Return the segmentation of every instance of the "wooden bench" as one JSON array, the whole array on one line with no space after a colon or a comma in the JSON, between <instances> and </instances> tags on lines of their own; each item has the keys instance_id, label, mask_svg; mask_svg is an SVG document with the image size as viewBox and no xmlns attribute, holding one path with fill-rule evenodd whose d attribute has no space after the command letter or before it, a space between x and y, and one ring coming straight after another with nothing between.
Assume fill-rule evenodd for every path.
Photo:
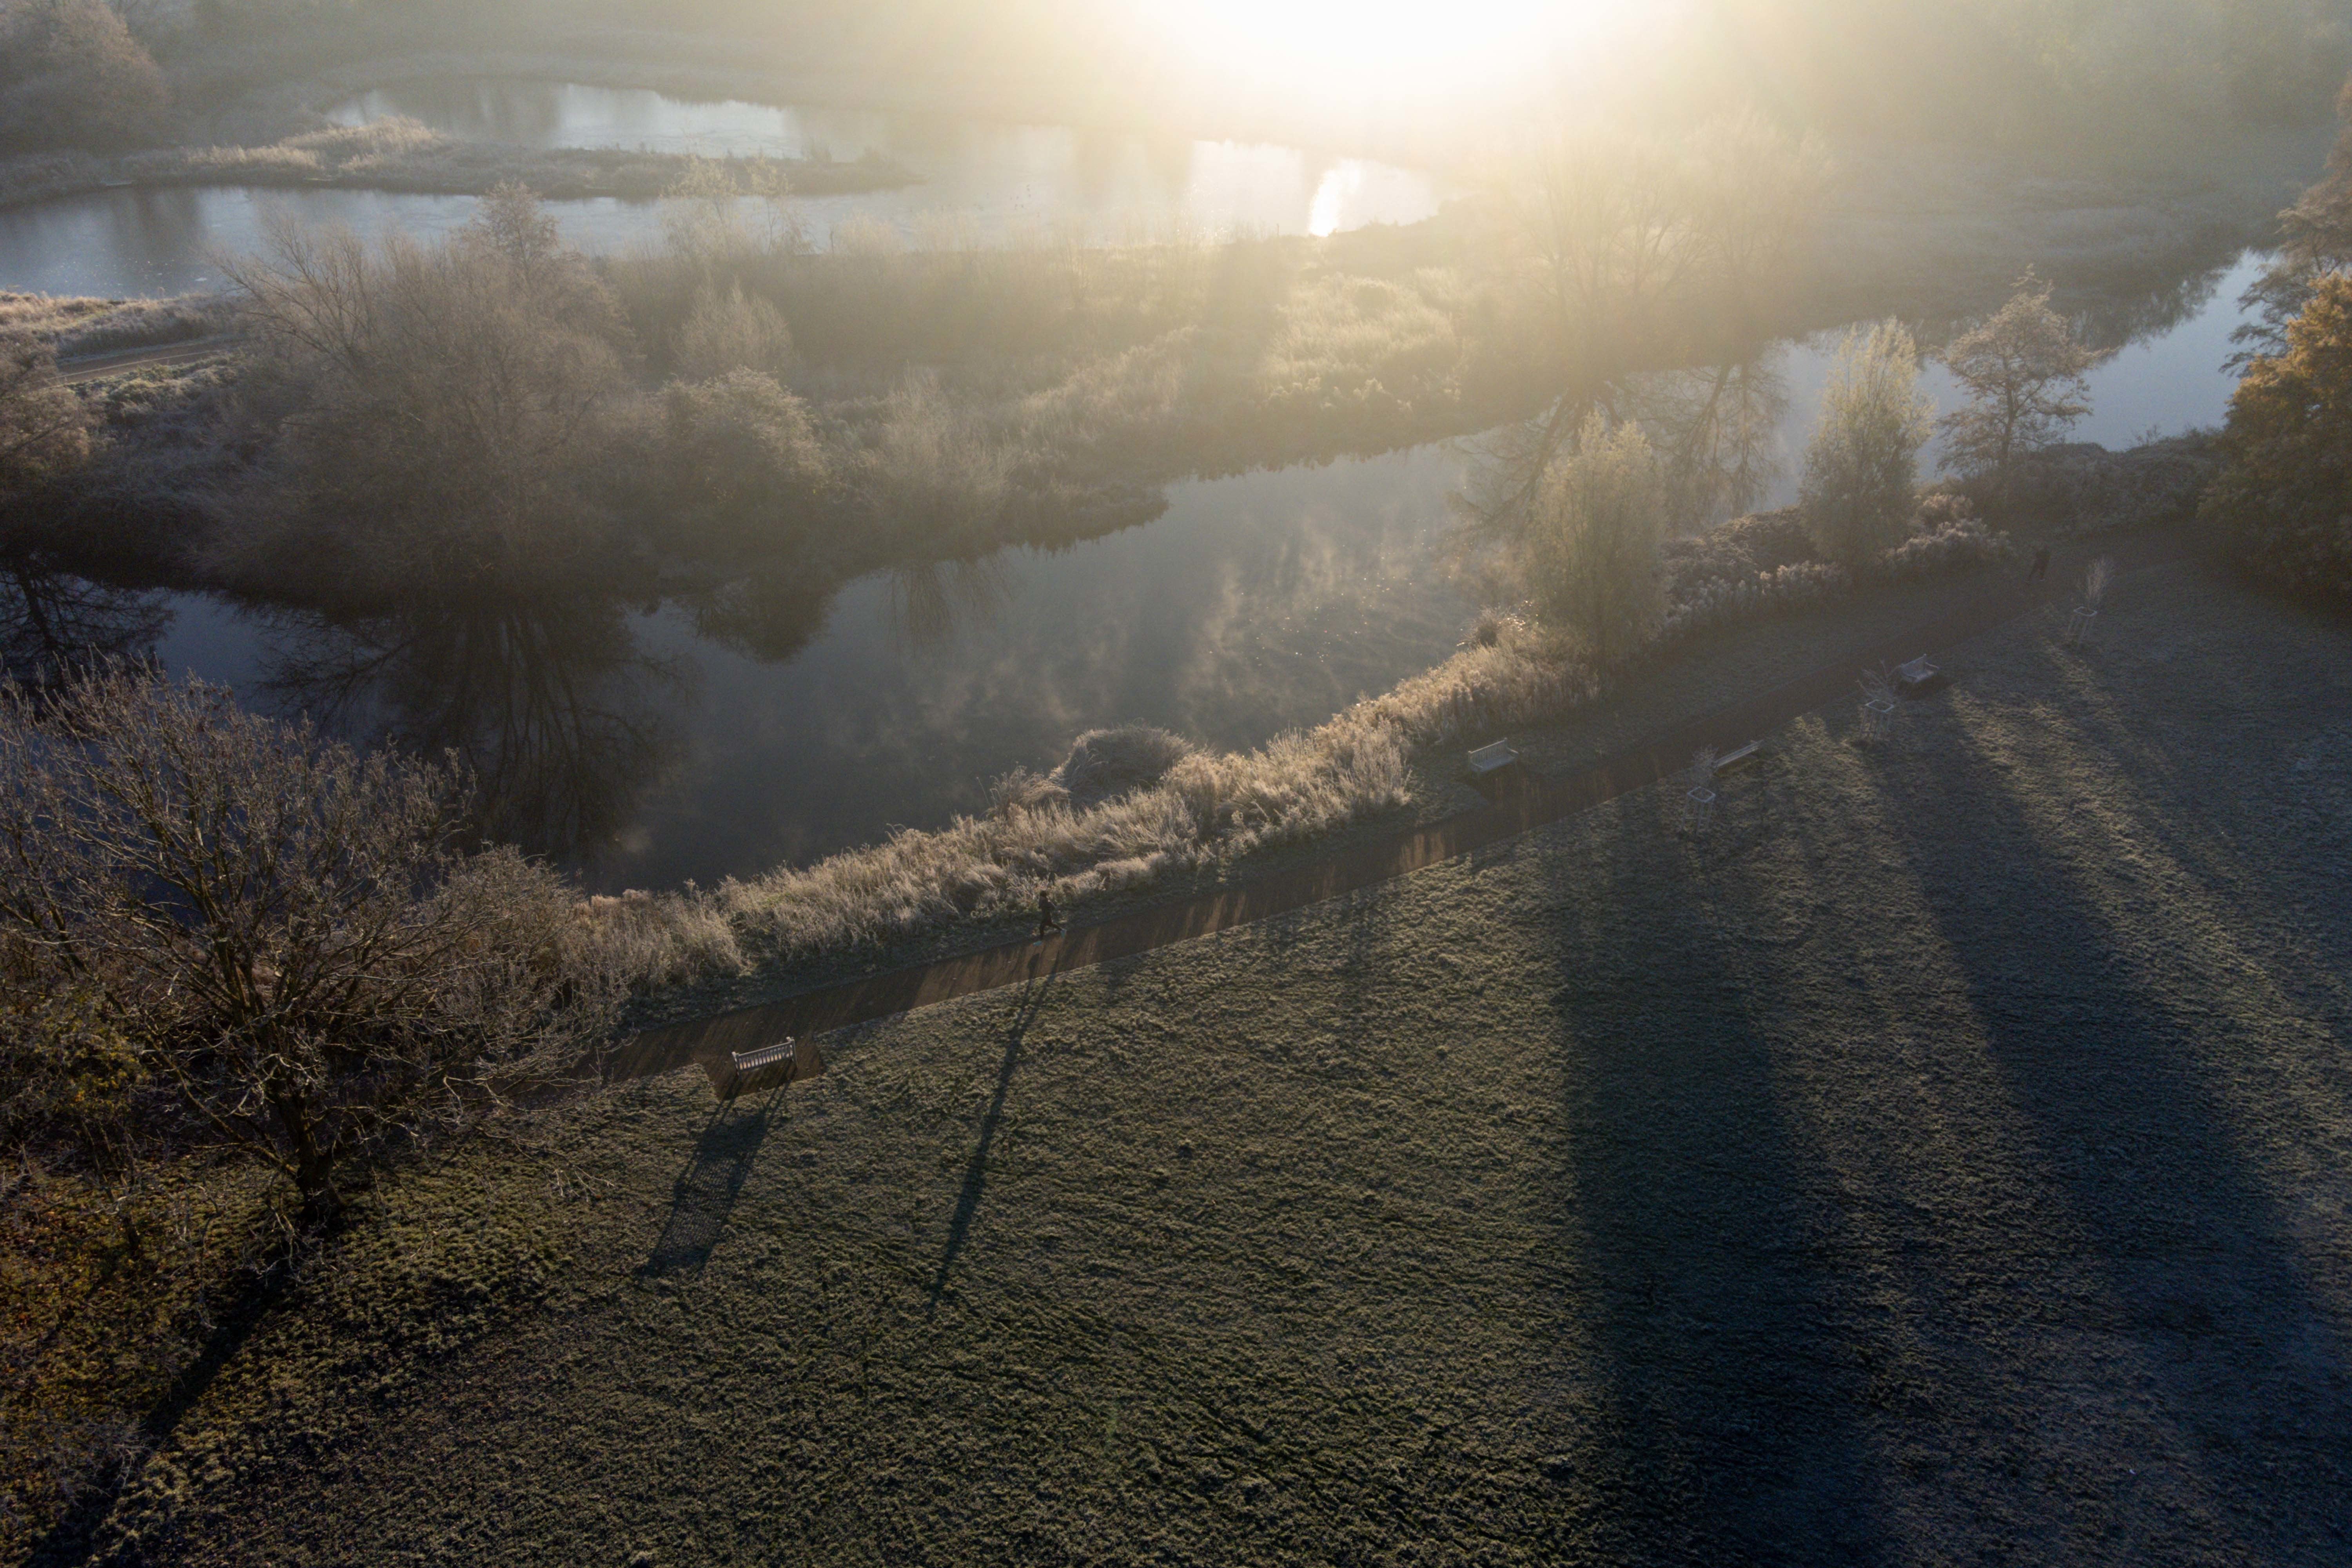
<instances>
[{"instance_id":1,"label":"wooden bench","mask_svg":"<svg viewBox=\"0 0 2352 1568\"><path fill-rule=\"evenodd\" d=\"M1468 765L1473 777L1484 777L1516 763L1521 759L1507 741L1501 741L1472 751L1468 754Z\"/></svg>"},{"instance_id":2,"label":"wooden bench","mask_svg":"<svg viewBox=\"0 0 2352 1568\"><path fill-rule=\"evenodd\" d=\"M1717 758L1713 771L1718 774L1729 771L1735 767L1753 761L1760 755L1761 740L1750 742Z\"/></svg>"},{"instance_id":3,"label":"wooden bench","mask_svg":"<svg viewBox=\"0 0 2352 1568\"><path fill-rule=\"evenodd\" d=\"M1919 695L1940 685L1944 679L1938 668L1923 656L1899 666L1895 672L1896 687L1906 695Z\"/></svg>"},{"instance_id":4,"label":"wooden bench","mask_svg":"<svg viewBox=\"0 0 2352 1568\"><path fill-rule=\"evenodd\" d=\"M747 1051L730 1052L736 1087L740 1088L744 1079L765 1069L788 1062L790 1066L782 1081L789 1084L821 1075L824 1069L823 1059L814 1042L788 1037L778 1043Z\"/></svg>"}]
</instances>

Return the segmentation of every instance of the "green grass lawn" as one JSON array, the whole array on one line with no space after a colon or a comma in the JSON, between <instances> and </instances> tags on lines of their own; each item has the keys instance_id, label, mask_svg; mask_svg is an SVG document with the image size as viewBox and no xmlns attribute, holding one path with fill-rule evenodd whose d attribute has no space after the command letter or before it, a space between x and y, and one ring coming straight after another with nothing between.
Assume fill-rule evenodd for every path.
<instances>
[{"instance_id":1,"label":"green grass lawn","mask_svg":"<svg viewBox=\"0 0 2352 1568\"><path fill-rule=\"evenodd\" d=\"M2178 566L2123 579L2094 648L2067 651L2041 616L1957 650L1951 690L1906 708L1888 745L1858 749L1841 710L1784 730L1697 839L1661 789L1306 914L830 1039L827 1077L768 1100L718 1107L698 1073L540 1115L380 1191L319 1268L234 1354L117 1514L159 1560L190 1563L2341 1563L2352 1556L2352 634Z\"/></svg>"}]
</instances>

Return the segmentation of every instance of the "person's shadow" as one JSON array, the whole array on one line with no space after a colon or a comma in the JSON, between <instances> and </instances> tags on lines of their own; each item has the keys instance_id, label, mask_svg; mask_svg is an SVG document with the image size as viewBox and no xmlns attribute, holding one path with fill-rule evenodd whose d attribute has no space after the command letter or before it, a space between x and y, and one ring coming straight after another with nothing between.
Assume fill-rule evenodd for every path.
<instances>
[{"instance_id":1,"label":"person's shadow","mask_svg":"<svg viewBox=\"0 0 2352 1568\"><path fill-rule=\"evenodd\" d=\"M984 1189L990 1152L1004 1107L1027 1029L1038 1016L1055 979L1050 973L1042 978L1024 982L1020 989L1006 1034L1004 1052L991 1101L984 1114L956 1207L951 1217L945 1248L929 1289L929 1313L934 1315L949 1287L951 1270L963 1247Z\"/></svg>"},{"instance_id":2,"label":"person's shadow","mask_svg":"<svg viewBox=\"0 0 2352 1568\"><path fill-rule=\"evenodd\" d=\"M674 1184L672 1209L650 1256L637 1272L640 1279L662 1278L676 1274L698 1276L715 1247L742 1185L748 1178L769 1130L772 1115L782 1103L785 1085L780 1084L760 1101L724 1100L716 1108Z\"/></svg>"}]
</instances>

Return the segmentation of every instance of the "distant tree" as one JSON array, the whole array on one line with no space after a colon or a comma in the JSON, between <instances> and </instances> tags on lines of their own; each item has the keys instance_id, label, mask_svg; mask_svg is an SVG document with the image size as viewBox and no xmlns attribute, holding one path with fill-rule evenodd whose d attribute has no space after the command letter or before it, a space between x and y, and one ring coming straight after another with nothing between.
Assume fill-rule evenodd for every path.
<instances>
[{"instance_id":1,"label":"distant tree","mask_svg":"<svg viewBox=\"0 0 2352 1568\"><path fill-rule=\"evenodd\" d=\"M674 355L677 374L692 381L710 380L738 370L753 371L782 381L790 371L793 356L793 337L784 317L770 301L755 294L747 295L738 280L722 291L707 282L698 291L694 301L677 335Z\"/></svg>"},{"instance_id":2,"label":"distant tree","mask_svg":"<svg viewBox=\"0 0 2352 1568\"><path fill-rule=\"evenodd\" d=\"M1596 412L1583 426L1573 451L1557 458L1538 490L1522 549L1524 570L1538 605L1547 619L1573 633L1594 663L1605 668L1620 663L1647 638L1662 605L1658 555L1668 502L1666 482L1657 458L1638 425L1614 426Z\"/></svg>"},{"instance_id":3,"label":"distant tree","mask_svg":"<svg viewBox=\"0 0 2352 1568\"><path fill-rule=\"evenodd\" d=\"M540 294L554 283L563 255L560 226L528 186L511 180L493 186L480 200L474 218L457 232L460 246L504 264L526 297Z\"/></svg>"},{"instance_id":4,"label":"distant tree","mask_svg":"<svg viewBox=\"0 0 2352 1568\"><path fill-rule=\"evenodd\" d=\"M1917 391L1919 371L1915 342L1908 330L1892 320L1846 333L1828 377L1820 420L1808 448L1801 487L1801 507L1819 546L1832 559L1858 570L1904 536L1913 515L1919 451L1931 434L1934 405Z\"/></svg>"},{"instance_id":5,"label":"distant tree","mask_svg":"<svg viewBox=\"0 0 2352 1568\"><path fill-rule=\"evenodd\" d=\"M2091 410L2084 374L2098 355L2079 341L2070 322L2051 306L2052 286L2028 272L2009 301L1991 317L1953 341L1941 357L1969 395L1970 403L1938 422L1946 442L1946 466L1965 476L1997 476L2005 481L2017 459L2046 446Z\"/></svg>"},{"instance_id":6,"label":"distant tree","mask_svg":"<svg viewBox=\"0 0 2352 1568\"><path fill-rule=\"evenodd\" d=\"M167 84L153 60L115 11L99 0L18 0L0 6L0 151L79 146L106 148L143 144L157 132L171 100Z\"/></svg>"},{"instance_id":7,"label":"distant tree","mask_svg":"<svg viewBox=\"0 0 2352 1568\"><path fill-rule=\"evenodd\" d=\"M2287 324L2284 352L2252 360L2232 397L2222 440L2225 465L2201 503L2202 521L2229 540L2244 564L2276 582L2352 604L2352 275L2331 271L2314 281L2301 313Z\"/></svg>"},{"instance_id":8,"label":"distant tree","mask_svg":"<svg viewBox=\"0 0 2352 1568\"><path fill-rule=\"evenodd\" d=\"M1496 247L1513 278L1521 324L1511 331L1513 366L1546 401L1542 415L1498 432L1486 443L1486 461L1464 501L1483 533L1506 542L1520 530L1557 455L1571 447L1595 407L1653 424L1658 392L1635 386L1636 366L1675 362L1700 342L1741 335L1789 283L1826 186L1827 163L1817 141L1796 139L1753 114L1710 123L1675 140L1565 126L1536 140L1508 164L1495 210L1506 219ZM1695 464L1739 446L1743 410L1766 382L1742 373L1706 390L1686 410L1695 416L1664 442L1701 491L1718 484Z\"/></svg>"},{"instance_id":9,"label":"distant tree","mask_svg":"<svg viewBox=\"0 0 2352 1568\"><path fill-rule=\"evenodd\" d=\"M205 1133L283 1174L313 1218L336 1206L338 1174L402 1136L468 1124L514 1086L568 1068L609 1022L617 994L582 953L573 896L559 876L508 849L467 849L466 785L452 769L352 750L239 709L224 690L114 669L34 699L13 685L0 689L0 1019L17 1020L12 1048L72 1051L61 1076L130 1067Z\"/></svg>"},{"instance_id":10,"label":"distant tree","mask_svg":"<svg viewBox=\"0 0 2352 1568\"><path fill-rule=\"evenodd\" d=\"M2329 155L2326 173L2282 214L2280 243L2270 262L2240 299L2252 317L2231 332L2238 348L2231 365L2241 369L2257 355L2279 356L2286 352L2288 325L2303 310L2318 278L2352 267L2352 81L2347 82L2336 103L2342 122Z\"/></svg>"},{"instance_id":11,"label":"distant tree","mask_svg":"<svg viewBox=\"0 0 2352 1568\"><path fill-rule=\"evenodd\" d=\"M0 334L0 505L15 501L27 490L80 465L89 453L89 415L80 396L58 380L53 349L27 333Z\"/></svg>"},{"instance_id":12,"label":"distant tree","mask_svg":"<svg viewBox=\"0 0 2352 1568\"><path fill-rule=\"evenodd\" d=\"M551 249L551 235L527 192L507 191L451 242L436 247L394 238L374 252L352 234L277 227L271 257L224 268L244 294L244 317L259 364L243 390L244 406L275 436L277 462L222 541L223 569L287 581L289 562L309 567L308 590L327 602L358 608L394 589L437 584L543 584L604 562L612 533L593 480L612 461L606 422L625 400L627 329L609 295L577 254Z\"/></svg>"}]
</instances>

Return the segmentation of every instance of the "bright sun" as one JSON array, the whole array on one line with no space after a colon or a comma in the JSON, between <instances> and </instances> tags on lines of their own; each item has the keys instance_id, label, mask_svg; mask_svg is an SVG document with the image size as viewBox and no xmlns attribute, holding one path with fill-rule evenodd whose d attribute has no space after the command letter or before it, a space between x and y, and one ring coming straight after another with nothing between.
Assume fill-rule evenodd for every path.
<instances>
[{"instance_id":1,"label":"bright sun","mask_svg":"<svg viewBox=\"0 0 2352 1568\"><path fill-rule=\"evenodd\" d=\"M1182 50L1238 78L1281 79L1315 93L1361 91L1416 95L1457 88L1488 76L1508 74L1619 19L1634 0L1137 0Z\"/></svg>"}]
</instances>

